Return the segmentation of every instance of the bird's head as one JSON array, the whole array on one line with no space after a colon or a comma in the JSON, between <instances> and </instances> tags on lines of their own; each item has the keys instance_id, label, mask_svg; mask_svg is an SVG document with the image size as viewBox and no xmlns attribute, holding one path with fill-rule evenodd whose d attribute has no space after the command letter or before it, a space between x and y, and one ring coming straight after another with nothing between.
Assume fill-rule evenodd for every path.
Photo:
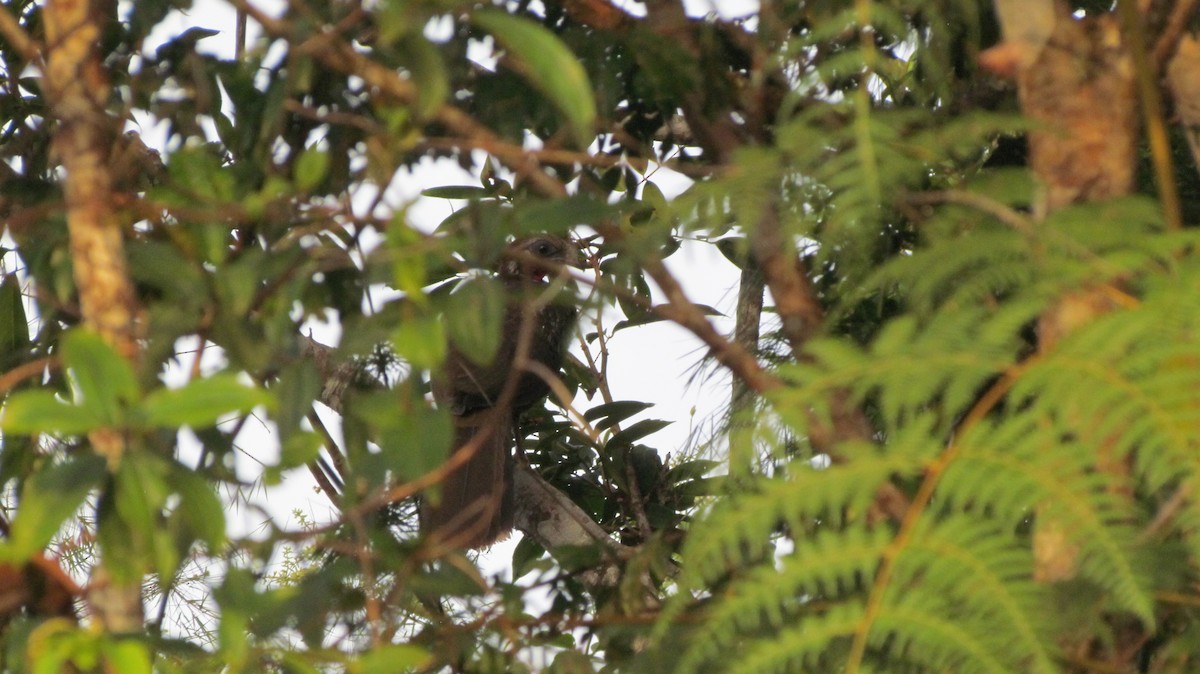
<instances>
[{"instance_id":1,"label":"bird's head","mask_svg":"<svg viewBox=\"0 0 1200 674\"><path fill-rule=\"evenodd\" d=\"M564 265L579 266L579 250L575 243L565 238L552 235L537 235L516 240L506 248L500 267L500 275L505 282L511 284L527 283L536 284L546 284L550 278L565 274Z\"/></svg>"}]
</instances>

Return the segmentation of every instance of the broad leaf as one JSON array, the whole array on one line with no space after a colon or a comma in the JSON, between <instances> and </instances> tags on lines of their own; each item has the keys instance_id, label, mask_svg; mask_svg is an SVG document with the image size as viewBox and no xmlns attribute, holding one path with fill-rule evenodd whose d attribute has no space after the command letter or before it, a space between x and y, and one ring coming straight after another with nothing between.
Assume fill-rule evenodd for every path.
<instances>
[{"instance_id":1,"label":"broad leaf","mask_svg":"<svg viewBox=\"0 0 1200 674\"><path fill-rule=\"evenodd\" d=\"M147 426L168 427L190 426L195 427L211 426L225 413L244 413L259 405L268 405L273 398L265 391L245 385L234 374L219 374L205 379L197 379L178 389L159 389L148 395L142 407L143 416L142 420Z\"/></svg>"},{"instance_id":2,"label":"broad leaf","mask_svg":"<svg viewBox=\"0 0 1200 674\"><path fill-rule=\"evenodd\" d=\"M464 283L448 297L449 306L445 316L445 325L454 346L469 359L479 365L487 365L493 361L500 343L502 326L505 310L505 298L503 290L496 281L486 278L475 278Z\"/></svg>"},{"instance_id":3,"label":"broad leaf","mask_svg":"<svg viewBox=\"0 0 1200 674\"><path fill-rule=\"evenodd\" d=\"M115 350L98 335L86 330L74 330L64 338L62 346L63 358L82 397L79 407L88 410L106 426L121 426L125 420L127 408L139 398L139 388L132 368Z\"/></svg>"},{"instance_id":4,"label":"broad leaf","mask_svg":"<svg viewBox=\"0 0 1200 674\"><path fill-rule=\"evenodd\" d=\"M197 473L176 464L170 478L170 483L176 490L181 500L175 512L187 524L189 532L205 543L210 553L219 552L226 538L224 507L208 481Z\"/></svg>"},{"instance_id":5,"label":"broad leaf","mask_svg":"<svg viewBox=\"0 0 1200 674\"><path fill-rule=\"evenodd\" d=\"M490 33L509 54L514 64L531 83L551 100L565 118L580 148L587 147L593 141L596 110L594 95L585 70L576 58L554 34L542 26L529 20L516 17L499 10L483 10L472 14L471 21L477 26Z\"/></svg>"},{"instance_id":6,"label":"broad leaf","mask_svg":"<svg viewBox=\"0 0 1200 674\"><path fill-rule=\"evenodd\" d=\"M78 407L65 403L52 392L43 390L16 392L6 403L0 416L0 429L7 433L29 435L40 433L54 433L64 435L81 435L105 424L98 411L90 407Z\"/></svg>"},{"instance_id":7,"label":"broad leaf","mask_svg":"<svg viewBox=\"0 0 1200 674\"><path fill-rule=\"evenodd\" d=\"M294 170L296 187L301 190L306 192L314 189L324 180L329 171L330 161L329 153L316 147L311 147L304 150L297 159Z\"/></svg>"},{"instance_id":8,"label":"broad leaf","mask_svg":"<svg viewBox=\"0 0 1200 674\"><path fill-rule=\"evenodd\" d=\"M29 478L22 489L17 514L13 520L4 555L9 561L20 563L28 559L35 553L44 549L51 539L62 527L65 521L77 511L90 491L96 487L105 473L104 459L94 454L77 454L47 466Z\"/></svg>"}]
</instances>

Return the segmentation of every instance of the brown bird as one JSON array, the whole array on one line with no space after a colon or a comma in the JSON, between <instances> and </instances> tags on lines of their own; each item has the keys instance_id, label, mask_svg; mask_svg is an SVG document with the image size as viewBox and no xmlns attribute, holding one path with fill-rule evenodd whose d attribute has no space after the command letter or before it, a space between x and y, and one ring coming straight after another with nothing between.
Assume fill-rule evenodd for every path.
<instances>
[{"instance_id":1,"label":"brown bird","mask_svg":"<svg viewBox=\"0 0 1200 674\"><path fill-rule=\"evenodd\" d=\"M450 409L455 418L454 452L473 451L463 464L451 471L441 484L440 501L426 503L422 509L421 528L446 546L469 548L481 548L506 537L513 525L513 499L512 490L514 430L518 418L547 395L549 387L543 378L529 371L514 372L523 330L528 333L527 362L538 363L553 373L559 373L578 309L573 304L554 300L529 313L526 309L538 293L565 264L574 263L579 252L573 243L561 237L544 235L516 240L505 250L498 276L509 295L502 326L501 342L492 361L482 366L452 347L442 373L434 379L434 395L439 404ZM511 377L517 377L513 391L505 397L505 387Z\"/></svg>"}]
</instances>

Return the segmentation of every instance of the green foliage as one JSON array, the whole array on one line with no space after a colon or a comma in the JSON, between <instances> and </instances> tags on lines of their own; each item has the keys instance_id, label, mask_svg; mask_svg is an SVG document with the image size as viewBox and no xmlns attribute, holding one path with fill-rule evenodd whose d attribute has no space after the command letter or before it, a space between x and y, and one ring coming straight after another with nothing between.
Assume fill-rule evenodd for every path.
<instances>
[{"instance_id":1,"label":"green foliage","mask_svg":"<svg viewBox=\"0 0 1200 674\"><path fill-rule=\"evenodd\" d=\"M235 55L208 45L235 26L197 26L172 35L178 0L134 0L104 19L93 70L107 77L111 98L95 121L133 295L134 355L119 353L90 327L104 323L76 286L92 258L75 243L79 210L68 203L63 126L8 26L0 50L0 212L8 234L0 253L0 488L0 668L5 671L690 672L978 672L1191 671L1200 656L1195 586L1200 554L1198 229L1169 231L1159 203L1144 193L1041 213L1040 190L1018 137L1028 130L1013 87L978 70L979 53L1000 39L992 2L933 0L767 2L750 17L688 16L672 3L646 3L643 17L602 2L293 2ZM418 511L455 439L455 418L430 400L430 381L452 348L483 364L498 350L512 296L494 274L509 240L540 231L579 238L582 264L553 300L580 303L582 335L560 381L573 403L538 405L513 423L520 462L575 508L541 513L512 551L510 575L462 551L434 549L417 529ZM692 436L677 444L659 432L689 426L609 386L613 335L634 344L665 320L700 331L716 368L761 367L761 395L735 401L729 419L692 419ZM711 245L743 271L741 311L753 306L765 260L802 275L792 297L769 296L761 333L735 348L697 327L723 298L700 296L696 247ZM145 629L115 635L93 614L85 624L53 609L50 565L90 581L147 586ZM315 475L333 521L259 517L255 496L264 484L294 484ZM606 545L546 544L542 530L590 519ZM463 168L410 209L396 193L430 168ZM42 45L43 4L7 2L12 22ZM341 326L339 344L324 352L304 338L324 323ZM1089 17L1109 12L1111 3L1074 2ZM1181 185L1196 185L1194 165L1177 161ZM436 198L442 222L420 220Z\"/></svg>"},{"instance_id":2,"label":"green foliage","mask_svg":"<svg viewBox=\"0 0 1200 674\"><path fill-rule=\"evenodd\" d=\"M809 361L783 370L792 385L772 396L773 409L799 434L831 417L832 392L841 390L876 412L875 446L839 447L847 463L816 471L797 459L786 471L722 502L696 529L683 549L680 604L701 588L718 587L695 643L705 645L680 663L679 671L713 671L714 658L728 663L721 671L823 670L846 655L848 642L863 638L867 647L863 668L904 661L936 671L1058 671L1059 646L1077 627L1055 608L1063 602L1103 601L1104 611L1131 615L1153 630L1161 611L1154 593L1186 576L1181 542L1188 546L1190 514L1153 536L1144 535L1165 495L1195 480L1194 424L1199 382L1193 306L1198 272L1188 253L1197 243L1195 232L1163 233L1155 210L1139 199L1064 210L1034 230L1014 230L968 209L947 208L957 231L932 233L928 243L882 267L869 282L902 294L912 312L887 321L866 347L833 336L809 345ZM1107 281L1119 282L1126 299L1046 351L1030 354L1030 326L1065 293L1083 292ZM1029 532L1051 520L1078 554L1078 584L1056 593L1036 578ZM894 479L934 485L928 502L915 502L898 531L865 515L877 490ZM789 538L793 549L778 559L764 541ZM1097 222L1122 222L1120 237Z\"/></svg>"},{"instance_id":3,"label":"green foliage","mask_svg":"<svg viewBox=\"0 0 1200 674\"><path fill-rule=\"evenodd\" d=\"M564 116L578 145L583 148L590 144L594 135L595 105L591 88L584 70L573 55L553 33L535 23L498 10L473 12L471 22L490 33L502 47L516 57L515 65L539 91L548 97Z\"/></svg>"}]
</instances>

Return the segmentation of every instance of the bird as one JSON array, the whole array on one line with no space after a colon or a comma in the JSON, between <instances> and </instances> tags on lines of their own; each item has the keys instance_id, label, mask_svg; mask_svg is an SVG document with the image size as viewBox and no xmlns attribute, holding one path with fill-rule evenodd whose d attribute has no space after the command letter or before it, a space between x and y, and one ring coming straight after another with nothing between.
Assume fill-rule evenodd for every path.
<instances>
[{"instance_id":1,"label":"bird","mask_svg":"<svg viewBox=\"0 0 1200 674\"><path fill-rule=\"evenodd\" d=\"M431 381L435 402L451 411L455 428L451 457L460 452L474 452L444 477L437 500L426 499L421 509L421 530L449 548L481 549L507 537L513 526L514 509L512 488L516 423L521 416L548 395L549 386L542 376L529 371L515 372L523 327L528 336L526 362L537 363L554 374L559 374L579 308L572 302L558 299L530 304L564 265L576 263L579 248L566 238L546 234L521 238L506 246L497 275L507 294L500 344L490 362L480 364L451 345L442 370ZM506 395L505 388L511 377L516 377L514 388Z\"/></svg>"}]
</instances>

